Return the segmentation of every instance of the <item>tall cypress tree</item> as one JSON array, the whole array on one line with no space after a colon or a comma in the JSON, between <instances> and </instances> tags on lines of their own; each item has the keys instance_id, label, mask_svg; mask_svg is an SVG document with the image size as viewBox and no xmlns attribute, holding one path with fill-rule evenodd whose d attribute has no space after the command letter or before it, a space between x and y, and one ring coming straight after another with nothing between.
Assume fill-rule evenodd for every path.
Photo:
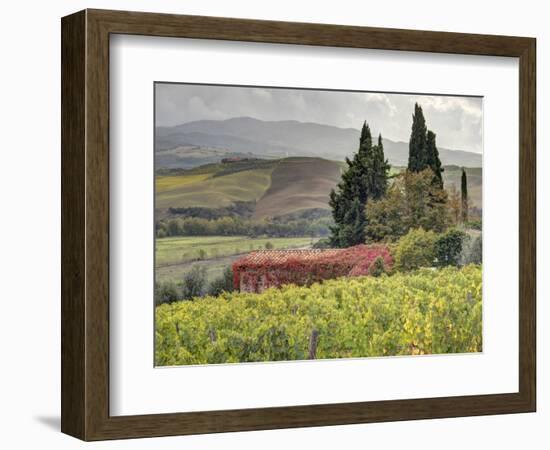
<instances>
[{"instance_id":1,"label":"tall cypress tree","mask_svg":"<svg viewBox=\"0 0 550 450\"><path fill-rule=\"evenodd\" d=\"M434 184L438 185L442 190L443 184L442 173L444 169L443 168L439 157L439 153L436 144L436 135L430 130L427 131L426 146L426 155L425 159L426 163L426 166L431 168L434 173Z\"/></svg>"},{"instance_id":2,"label":"tall cypress tree","mask_svg":"<svg viewBox=\"0 0 550 450\"><path fill-rule=\"evenodd\" d=\"M351 183L351 187L363 208L366 203L370 185L369 180L373 154L372 137L370 127L365 121L362 128L358 152L354 156L352 173L354 179Z\"/></svg>"},{"instance_id":3,"label":"tall cypress tree","mask_svg":"<svg viewBox=\"0 0 550 450\"><path fill-rule=\"evenodd\" d=\"M372 156L372 182L369 188L372 200L378 200L386 194L388 183L388 174L391 166L385 158L383 143L381 134L379 133L377 145L373 147Z\"/></svg>"},{"instance_id":4,"label":"tall cypress tree","mask_svg":"<svg viewBox=\"0 0 550 450\"><path fill-rule=\"evenodd\" d=\"M360 141L360 148L363 146L370 149L372 146L372 137L369 125L364 121L361 132Z\"/></svg>"},{"instance_id":5,"label":"tall cypress tree","mask_svg":"<svg viewBox=\"0 0 550 450\"><path fill-rule=\"evenodd\" d=\"M352 159L346 158L346 168L336 189L331 191L329 203L332 209L332 213L335 224L331 229L330 242L332 246L341 247L347 247L360 244L365 242L364 228L366 224L365 209L368 199L377 199L386 193L389 164L385 161L381 135L377 145L373 146L370 128L365 121L361 131L359 147Z\"/></svg>"},{"instance_id":6,"label":"tall cypress tree","mask_svg":"<svg viewBox=\"0 0 550 450\"><path fill-rule=\"evenodd\" d=\"M468 199L467 180L467 176L464 168L462 168L461 185L461 202L462 216L462 220L464 223L468 221Z\"/></svg>"},{"instance_id":7,"label":"tall cypress tree","mask_svg":"<svg viewBox=\"0 0 550 450\"><path fill-rule=\"evenodd\" d=\"M421 106L415 103L415 108L413 116L413 121L409 145L409 149L408 170L414 172L421 172L426 166L425 156L426 152L427 129L425 120Z\"/></svg>"},{"instance_id":8,"label":"tall cypress tree","mask_svg":"<svg viewBox=\"0 0 550 450\"><path fill-rule=\"evenodd\" d=\"M443 181L442 176L443 168L440 160L436 142L436 135L432 131L427 129L426 123L421 106L415 103L415 110L413 116L413 121L409 146L408 170L412 172L420 172L428 168L432 170L434 174L434 184L443 190Z\"/></svg>"}]
</instances>

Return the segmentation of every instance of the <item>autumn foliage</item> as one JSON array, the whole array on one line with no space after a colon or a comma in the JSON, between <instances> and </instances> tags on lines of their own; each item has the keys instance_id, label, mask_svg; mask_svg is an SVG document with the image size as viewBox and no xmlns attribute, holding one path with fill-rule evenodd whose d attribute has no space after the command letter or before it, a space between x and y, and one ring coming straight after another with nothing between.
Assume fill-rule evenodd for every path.
<instances>
[{"instance_id":1,"label":"autumn foliage","mask_svg":"<svg viewBox=\"0 0 550 450\"><path fill-rule=\"evenodd\" d=\"M376 259L380 257L383 261L386 270L392 269L393 259L387 246L383 245L358 245L349 248L312 251L265 252L261 251L251 253L245 257L238 260L233 264L234 283L235 289L239 289L242 285L246 286L246 290L258 292L268 287L279 287L286 284L304 285L308 286L314 283L345 276L362 276L370 274L369 270Z\"/></svg>"}]
</instances>

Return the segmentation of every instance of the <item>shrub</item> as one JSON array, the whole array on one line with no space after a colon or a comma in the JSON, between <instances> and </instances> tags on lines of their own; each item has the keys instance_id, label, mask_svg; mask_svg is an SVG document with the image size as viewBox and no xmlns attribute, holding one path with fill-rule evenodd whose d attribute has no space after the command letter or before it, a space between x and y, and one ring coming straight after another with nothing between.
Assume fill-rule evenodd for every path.
<instances>
[{"instance_id":1,"label":"shrub","mask_svg":"<svg viewBox=\"0 0 550 450\"><path fill-rule=\"evenodd\" d=\"M435 251L438 265L442 267L451 265L458 266L460 262L463 245L465 241L469 240L469 236L462 231L455 229L450 229L445 233L440 235L435 243Z\"/></svg>"},{"instance_id":2,"label":"shrub","mask_svg":"<svg viewBox=\"0 0 550 450\"><path fill-rule=\"evenodd\" d=\"M421 228L410 230L407 234L400 239L397 244L395 254L395 269L399 271L408 271L424 267L429 267L433 265L435 258L435 243L438 236L432 231L428 231Z\"/></svg>"},{"instance_id":3,"label":"shrub","mask_svg":"<svg viewBox=\"0 0 550 450\"><path fill-rule=\"evenodd\" d=\"M155 282L155 291L154 293L155 303L157 306L165 303L170 303L181 299L181 295L175 283L170 281L166 282Z\"/></svg>"},{"instance_id":4,"label":"shrub","mask_svg":"<svg viewBox=\"0 0 550 450\"><path fill-rule=\"evenodd\" d=\"M361 276L372 275L377 276L388 271L393 267L393 258L388 247L384 245L374 245L370 246L365 246L370 250L364 253L348 274L348 276Z\"/></svg>"},{"instance_id":5,"label":"shrub","mask_svg":"<svg viewBox=\"0 0 550 450\"><path fill-rule=\"evenodd\" d=\"M219 296L223 292L232 292L234 287L233 284L233 272L231 267L227 267L221 276L212 281L209 287L208 291L208 295L215 296Z\"/></svg>"},{"instance_id":6,"label":"shrub","mask_svg":"<svg viewBox=\"0 0 550 450\"><path fill-rule=\"evenodd\" d=\"M374 261L369 268L369 273L371 276L378 277L386 273L387 273L386 268L383 257L378 256Z\"/></svg>"},{"instance_id":7,"label":"shrub","mask_svg":"<svg viewBox=\"0 0 550 450\"><path fill-rule=\"evenodd\" d=\"M191 270L184 276L182 290L182 295L183 299L190 300L196 297L199 297L205 294L206 274L206 268L203 266L193 266Z\"/></svg>"},{"instance_id":8,"label":"shrub","mask_svg":"<svg viewBox=\"0 0 550 450\"><path fill-rule=\"evenodd\" d=\"M168 225L168 234L172 236L178 235L180 232L183 226L183 221L180 219L176 219L174 220L169 222Z\"/></svg>"},{"instance_id":9,"label":"shrub","mask_svg":"<svg viewBox=\"0 0 550 450\"><path fill-rule=\"evenodd\" d=\"M482 229L482 224L481 220L470 220L464 224L466 228L469 228L481 231Z\"/></svg>"},{"instance_id":10,"label":"shrub","mask_svg":"<svg viewBox=\"0 0 550 450\"><path fill-rule=\"evenodd\" d=\"M322 238L324 239L320 239L312 245L312 248L315 249L325 249L330 248L330 240L326 238Z\"/></svg>"},{"instance_id":11,"label":"shrub","mask_svg":"<svg viewBox=\"0 0 550 450\"><path fill-rule=\"evenodd\" d=\"M270 250L274 248L273 244L269 241L265 243L265 248L266 250Z\"/></svg>"}]
</instances>

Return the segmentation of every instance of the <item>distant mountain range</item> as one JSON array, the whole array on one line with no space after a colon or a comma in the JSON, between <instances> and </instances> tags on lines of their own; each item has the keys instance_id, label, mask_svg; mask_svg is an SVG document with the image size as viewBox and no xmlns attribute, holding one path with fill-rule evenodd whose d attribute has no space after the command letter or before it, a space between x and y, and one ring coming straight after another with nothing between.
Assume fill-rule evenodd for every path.
<instances>
[{"instance_id":1,"label":"distant mountain range","mask_svg":"<svg viewBox=\"0 0 550 450\"><path fill-rule=\"evenodd\" d=\"M248 117L241 117L224 120L204 120L191 122L171 127L157 127L155 140L156 148L156 167L182 167L187 168L218 161L227 156L242 156L268 159L295 156L319 157L340 162L353 154L357 149L360 131L352 128L342 128L314 123L307 123L295 121L264 121ZM481 167L482 159L480 154L461 150L452 150L439 147L440 158L443 165L454 165L468 167ZM408 159L408 144L383 138L385 154L393 166L406 166Z\"/></svg>"}]
</instances>

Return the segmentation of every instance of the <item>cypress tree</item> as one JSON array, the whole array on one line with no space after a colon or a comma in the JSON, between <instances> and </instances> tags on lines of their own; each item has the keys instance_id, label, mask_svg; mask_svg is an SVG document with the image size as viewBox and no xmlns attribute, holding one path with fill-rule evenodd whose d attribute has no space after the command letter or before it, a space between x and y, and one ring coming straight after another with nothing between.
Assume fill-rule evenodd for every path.
<instances>
[{"instance_id":1,"label":"cypress tree","mask_svg":"<svg viewBox=\"0 0 550 450\"><path fill-rule=\"evenodd\" d=\"M436 144L436 135L432 131L427 129L426 123L421 106L415 103L415 110L413 116L413 121L409 146L408 170L412 172L419 172L429 167L434 173L434 184L438 185L442 190L443 182L442 176L443 168L439 157L439 153Z\"/></svg>"},{"instance_id":2,"label":"cypress tree","mask_svg":"<svg viewBox=\"0 0 550 450\"><path fill-rule=\"evenodd\" d=\"M436 135L430 130L427 131L426 146L426 155L425 157L426 167L430 167L434 173L434 184L439 186L442 190L443 184L442 173L444 169L439 158L439 153L436 144Z\"/></svg>"},{"instance_id":3,"label":"cypress tree","mask_svg":"<svg viewBox=\"0 0 550 450\"><path fill-rule=\"evenodd\" d=\"M368 124L364 121L361 132L360 141L360 147L365 145L365 148L371 148L372 146L372 138L370 128Z\"/></svg>"},{"instance_id":4,"label":"cypress tree","mask_svg":"<svg viewBox=\"0 0 550 450\"><path fill-rule=\"evenodd\" d=\"M432 211L447 202L447 195L443 188L443 183L442 174L443 170L436 144L436 135L432 131L427 129L426 123L421 106L415 103L415 108L413 116L413 121L409 146L408 172L421 172L429 168L433 174L432 183L431 183L435 190L431 190L427 193L429 200L428 205Z\"/></svg>"},{"instance_id":5,"label":"cypress tree","mask_svg":"<svg viewBox=\"0 0 550 450\"><path fill-rule=\"evenodd\" d=\"M370 185L369 181L372 163L373 153L372 137L370 128L365 120L362 128L359 147L358 151L354 157L352 174L354 179L350 181L352 190L353 190L361 205L365 205L367 200Z\"/></svg>"},{"instance_id":6,"label":"cypress tree","mask_svg":"<svg viewBox=\"0 0 550 450\"><path fill-rule=\"evenodd\" d=\"M468 221L468 199L467 180L467 176L464 168L462 168L461 185L461 196L462 220L464 223Z\"/></svg>"},{"instance_id":7,"label":"cypress tree","mask_svg":"<svg viewBox=\"0 0 550 450\"><path fill-rule=\"evenodd\" d=\"M347 247L360 244L365 242L365 236L364 231L366 223L365 209L368 199L378 199L386 193L389 165L385 159L381 136L379 136L377 145L373 146L370 128L365 121L361 131L359 147L352 159L346 158L346 168L336 189L331 191L329 203L332 209L332 213L335 224L331 229L330 242L332 246L341 247Z\"/></svg>"},{"instance_id":8,"label":"cypress tree","mask_svg":"<svg viewBox=\"0 0 550 450\"><path fill-rule=\"evenodd\" d=\"M409 149L408 170L414 172L419 172L426 168L425 154L426 150L427 130L425 120L421 106L415 103L415 108L413 116L413 121L409 145Z\"/></svg>"},{"instance_id":9,"label":"cypress tree","mask_svg":"<svg viewBox=\"0 0 550 450\"><path fill-rule=\"evenodd\" d=\"M385 158L381 133L380 135L379 133L377 145L373 148L372 163L372 182L369 189L372 199L377 200L384 196L386 194L388 183L388 173L390 169L390 165Z\"/></svg>"},{"instance_id":10,"label":"cypress tree","mask_svg":"<svg viewBox=\"0 0 550 450\"><path fill-rule=\"evenodd\" d=\"M350 207L344 216L344 221L340 231L339 239L342 246L348 246L357 245L365 242L365 209L357 197L352 200Z\"/></svg>"}]
</instances>

